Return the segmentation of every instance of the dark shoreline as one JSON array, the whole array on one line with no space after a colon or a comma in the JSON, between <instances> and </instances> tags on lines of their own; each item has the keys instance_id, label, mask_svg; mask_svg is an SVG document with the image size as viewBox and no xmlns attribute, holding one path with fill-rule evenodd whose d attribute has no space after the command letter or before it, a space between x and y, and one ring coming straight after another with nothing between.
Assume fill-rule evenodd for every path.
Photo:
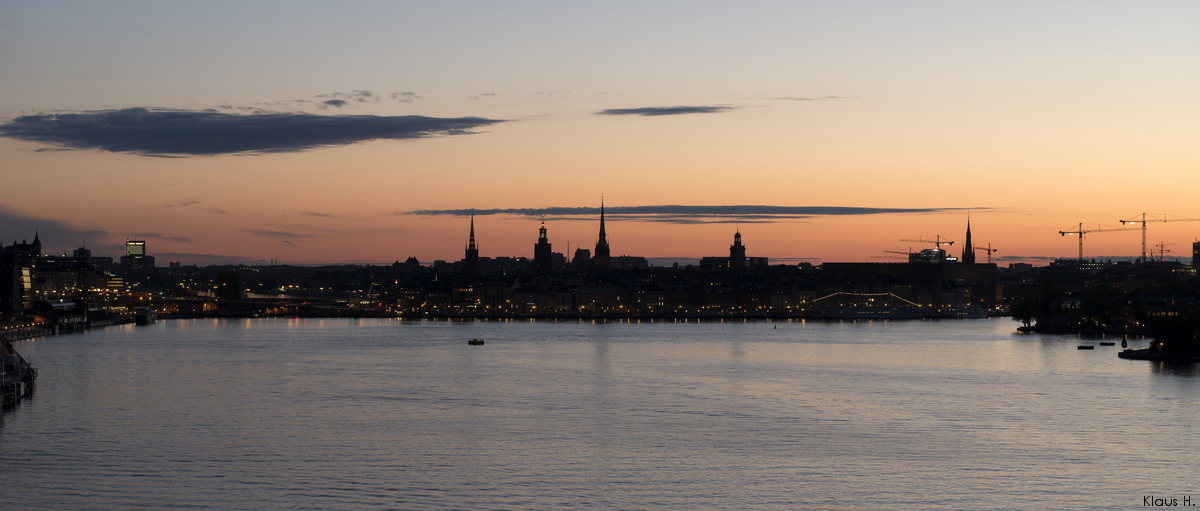
<instances>
[{"instance_id":1,"label":"dark shoreline","mask_svg":"<svg viewBox=\"0 0 1200 511\"><path fill-rule=\"evenodd\" d=\"M1119 358L1131 360L1143 360L1182 363L1195 363L1200 362L1200 354L1175 353L1171 352L1152 352L1148 349L1134 350L1128 349L1118 353Z\"/></svg>"}]
</instances>

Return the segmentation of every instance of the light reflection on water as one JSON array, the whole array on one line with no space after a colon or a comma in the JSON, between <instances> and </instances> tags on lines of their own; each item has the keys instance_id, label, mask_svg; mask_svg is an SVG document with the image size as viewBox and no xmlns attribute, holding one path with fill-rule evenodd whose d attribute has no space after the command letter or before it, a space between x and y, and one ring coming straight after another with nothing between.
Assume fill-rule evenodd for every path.
<instances>
[{"instance_id":1,"label":"light reflection on water","mask_svg":"<svg viewBox=\"0 0 1200 511\"><path fill-rule=\"evenodd\" d=\"M1078 351L1076 336L1014 335L1015 323L1006 319L859 323L767 322L415 322L327 319L288 320L171 320L144 327L126 326L20 343L17 349L41 370L36 396L0 418L0 499L14 508L87 508L168 507L229 509L464 508L552 509L617 508L739 509L762 508L1055 509L1139 506L1144 495L1200 495L1193 480L1200 444L1193 429L1200 410L1200 374L1196 368L1117 359L1118 346ZM484 338L486 346L466 346L470 338Z\"/></svg>"}]
</instances>

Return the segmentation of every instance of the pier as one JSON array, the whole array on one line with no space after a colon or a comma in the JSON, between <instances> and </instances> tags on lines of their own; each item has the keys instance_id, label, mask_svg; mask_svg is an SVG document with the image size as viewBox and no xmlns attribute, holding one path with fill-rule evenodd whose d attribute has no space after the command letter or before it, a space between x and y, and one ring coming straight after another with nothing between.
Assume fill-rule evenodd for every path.
<instances>
[{"instance_id":1,"label":"pier","mask_svg":"<svg viewBox=\"0 0 1200 511\"><path fill-rule=\"evenodd\" d=\"M37 371L15 351L7 335L0 342L0 404L5 407L15 405L22 399L32 394L34 383L37 377Z\"/></svg>"}]
</instances>

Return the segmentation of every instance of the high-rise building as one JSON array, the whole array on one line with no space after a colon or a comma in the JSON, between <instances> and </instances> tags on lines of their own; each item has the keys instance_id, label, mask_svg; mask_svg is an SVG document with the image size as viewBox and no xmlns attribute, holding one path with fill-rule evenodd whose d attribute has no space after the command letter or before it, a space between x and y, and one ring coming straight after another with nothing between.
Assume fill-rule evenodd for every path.
<instances>
[{"instance_id":1,"label":"high-rise building","mask_svg":"<svg viewBox=\"0 0 1200 511\"><path fill-rule=\"evenodd\" d=\"M552 249L547 237L547 229L543 221L539 231L539 236L538 241L535 245L534 250L534 265L536 270L540 272L550 272L552 268Z\"/></svg>"},{"instance_id":2,"label":"high-rise building","mask_svg":"<svg viewBox=\"0 0 1200 511\"><path fill-rule=\"evenodd\" d=\"M133 256L142 256L146 255L145 248L145 240L126 240L126 255Z\"/></svg>"},{"instance_id":3,"label":"high-rise building","mask_svg":"<svg viewBox=\"0 0 1200 511\"><path fill-rule=\"evenodd\" d=\"M153 256L146 255L145 240L126 240L126 255L121 257L121 268L127 270L134 270L151 269L155 267L155 260Z\"/></svg>"},{"instance_id":4,"label":"high-rise building","mask_svg":"<svg viewBox=\"0 0 1200 511\"><path fill-rule=\"evenodd\" d=\"M469 243L466 248L464 262L463 266L466 273L473 274L478 273L479 265L479 251L475 240L473 220L473 214L471 218Z\"/></svg>"},{"instance_id":5,"label":"high-rise building","mask_svg":"<svg viewBox=\"0 0 1200 511\"><path fill-rule=\"evenodd\" d=\"M92 257L91 250L81 246L73 251L73 256L77 258L81 259L90 264Z\"/></svg>"},{"instance_id":6,"label":"high-rise building","mask_svg":"<svg viewBox=\"0 0 1200 511\"><path fill-rule=\"evenodd\" d=\"M972 240L969 219L968 217L967 227L962 255L959 262L966 263L975 263L975 255Z\"/></svg>"},{"instance_id":7,"label":"high-rise building","mask_svg":"<svg viewBox=\"0 0 1200 511\"><path fill-rule=\"evenodd\" d=\"M599 233L593 257L594 268L599 271L605 271L611 269L611 262L610 249L607 241L605 228L604 205L602 200Z\"/></svg>"},{"instance_id":8,"label":"high-rise building","mask_svg":"<svg viewBox=\"0 0 1200 511\"><path fill-rule=\"evenodd\" d=\"M1191 264L1195 267L1200 267L1200 241L1193 242L1193 256Z\"/></svg>"},{"instance_id":9,"label":"high-rise building","mask_svg":"<svg viewBox=\"0 0 1200 511\"><path fill-rule=\"evenodd\" d=\"M730 248L729 265L730 269L738 269L746 267L746 247L742 244L740 230L735 232L734 241Z\"/></svg>"}]
</instances>

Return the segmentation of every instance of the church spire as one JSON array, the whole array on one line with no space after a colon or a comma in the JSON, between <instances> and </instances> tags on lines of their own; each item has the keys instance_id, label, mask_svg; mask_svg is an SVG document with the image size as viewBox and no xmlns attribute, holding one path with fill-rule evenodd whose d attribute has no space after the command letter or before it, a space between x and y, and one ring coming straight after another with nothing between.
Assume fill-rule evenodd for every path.
<instances>
[{"instance_id":1,"label":"church spire","mask_svg":"<svg viewBox=\"0 0 1200 511\"><path fill-rule=\"evenodd\" d=\"M602 201L600 216L600 224L599 233L598 244L602 244L607 245L605 226L604 206L603 199Z\"/></svg>"},{"instance_id":2,"label":"church spire","mask_svg":"<svg viewBox=\"0 0 1200 511\"><path fill-rule=\"evenodd\" d=\"M966 232L962 255L959 262L968 263L975 263L975 257L971 234L969 215L968 213L967 229Z\"/></svg>"},{"instance_id":3,"label":"church spire","mask_svg":"<svg viewBox=\"0 0 1200 511\"><path fill-rule=\"evenodd\" d=\"M475 239L473 219L473 213L471 217L469 242L465 252L463 268L468 274L474 274L478 272L479 252Z\"/></svg>"},{"instance_id":4,"label":"church spire","mask_svg":"<svg viewBox=\"0 0 1200 511\"><path fill-rule=\"evenodd\" d=\"M607 240L605 228L604 209L604 204L602 199L600 222L600 228L593 261L596 269L601 271L611 269L610 249Z\"/></svg>"},{"instance_id":5,"label":"church spire","mask_svg":"<svg viewBox=\"0 0 1200 511\"><path fill-rule=\"evenodd\" d=\"M467 250L470 251L477 251L475 239L474 227L473 222L473 213L470 219L470 229L469 242Z\"/></svg>"}]
</instances>

